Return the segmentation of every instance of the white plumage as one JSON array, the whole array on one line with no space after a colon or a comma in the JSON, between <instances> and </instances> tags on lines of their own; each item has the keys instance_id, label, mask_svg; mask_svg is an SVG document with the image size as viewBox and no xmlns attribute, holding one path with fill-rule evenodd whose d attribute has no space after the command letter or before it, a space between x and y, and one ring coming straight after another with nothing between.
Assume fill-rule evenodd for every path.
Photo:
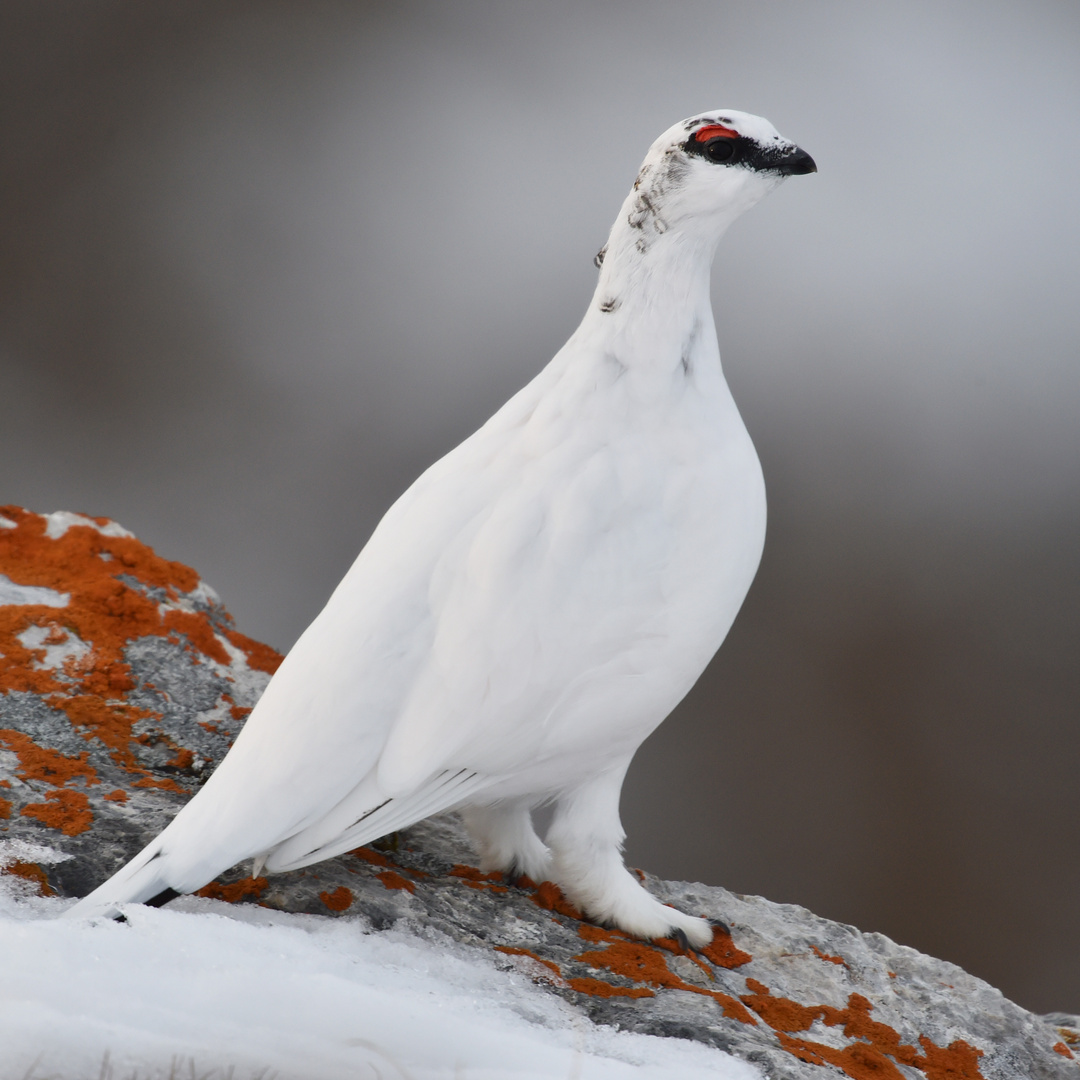
<instances>
[{"instance_id":1,"label":"white plumage","mask_svg":"<svg viewBox=\"0 0 1080 1080\"><path fill-rule=\"evenodd\" d=\"M758 460L722 374L709 298L709 271L717 241L730 222L789 174L814 171L813 161L760 118L723 109L676 124L653 145L602 251L598 287L581 325L547 367L473 435L427 470L392 506L325 607L290 652L218 770L168 827L125 867L71 910L76 915L115 912L117 904L193 891L247 857L274 873L337 855L438 812L458 806L480 850L484 867L555 881L589 915L646 938L681 932L699 947L712 936L707 921L659 904L623 867L618 802L623 777L636 748L688 691L726 635L757 568L765 532L765 496ZM548 801L555 807L545 844L533 830L530 810Z\"/></svg>"}]
</instances>

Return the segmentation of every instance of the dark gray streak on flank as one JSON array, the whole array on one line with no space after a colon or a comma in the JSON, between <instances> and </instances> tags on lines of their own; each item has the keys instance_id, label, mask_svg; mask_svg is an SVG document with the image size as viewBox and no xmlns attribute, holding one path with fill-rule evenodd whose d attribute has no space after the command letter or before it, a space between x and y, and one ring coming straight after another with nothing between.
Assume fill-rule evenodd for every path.
<instances>
[{"instance_id":1,"label":"dark gray streak on flank","mask_svg":"<svg viewBox=\"0 0 1080 1080\"><path fill-rule=\"evenodd\" d=\"M692 374L692 367L691 354L701 332L701 324L699 320L695 320L694 324L683 346L680 362L684 375L688 377Z\"/></svg>"}]
</instances>

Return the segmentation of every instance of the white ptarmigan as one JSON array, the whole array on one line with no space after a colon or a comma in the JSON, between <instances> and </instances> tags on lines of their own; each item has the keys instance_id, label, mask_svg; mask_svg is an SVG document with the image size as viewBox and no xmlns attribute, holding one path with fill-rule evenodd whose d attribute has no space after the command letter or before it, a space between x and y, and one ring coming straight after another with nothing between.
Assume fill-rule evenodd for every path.
<instances>
[{"instance_id":1,"label":"white ptarmigan","mask_svg":"<svg viewBox=\"0 0 1080 1080\"><path fill-rule=\"evenodd\" d=\"M449 808L459 808L487 868L553 881L590 917L641 937L676 935L699 947L712 938L708 921L663 905L644 890L623 864L618 806L623 777L637 748L688 691L723 640L757 571L767 516L760 464L722 373L709 295L710 268L718 240L731 222L789 175L816 171L813 159L758 116L721 109L675 124L653 144L599 256L599 284L581 325L545 369L470 437L427 470L392 506L323 610L290 651L221 766L158 838L68 914L115 914L121 902L159 903L199 888L242 859L275 873L327 859ZM545 843L533 829L530 810L548 802L555 807Z\"/></svg>"}]
</instances>

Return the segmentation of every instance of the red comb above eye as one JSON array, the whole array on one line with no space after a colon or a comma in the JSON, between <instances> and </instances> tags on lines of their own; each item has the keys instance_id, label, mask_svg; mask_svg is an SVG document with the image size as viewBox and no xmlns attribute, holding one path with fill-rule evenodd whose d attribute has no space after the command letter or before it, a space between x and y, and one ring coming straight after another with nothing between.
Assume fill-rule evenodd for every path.
<instances>
[{"instance_id":1,"label":"red comb above eye","mask_svg":"<svg viewBox=\"0 0 1080 1080\"><path fill-rule=\"evenodd\" d=\"M736 131L718 124L706 125L695 133L694 139L699 142L704 142L717 137L732 138L738 138L740 134Z\"/></svg>"}]
</instances>

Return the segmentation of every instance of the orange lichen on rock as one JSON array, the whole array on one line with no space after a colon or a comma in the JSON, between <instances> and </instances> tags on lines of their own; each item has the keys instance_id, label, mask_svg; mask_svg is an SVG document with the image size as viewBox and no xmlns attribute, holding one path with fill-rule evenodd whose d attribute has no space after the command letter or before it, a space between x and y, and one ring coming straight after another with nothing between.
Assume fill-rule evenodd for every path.
<instances>
[{"instance_id":1,"label":"orange lichen on rock","mask_svg":"<svg viewBox=\"0 0 1080 1080\"><path fill-rule=\"evenodd\" d=\"M212 625L199 613L172 609L162 615L162 625L167 633L171 631L186 638L199 652L221 664L228 664L230 660L229 654L219 640Z\"/></svg>"},{"instance_id":2,"label":"orange lichen on rock","mask_svg":"<svg viewBox=\"0 0 1080 1080\"><path fill-rule=\"evenodd\" d=\"M1053 1051L1064 1057L1070 1059L1074 1059L1074 1056L1064 1042L1060 1041L1052 1047Z\"/></svg>"},{"instance_id":3,"label":"orange lichen on rock","mask_svg":"<svg viewBox=\"0 0 1080 1080\"><path fill-rule=\"evenodd\" d=\"M133 783L131 787L138 788L164 790L179 794L190 794L170 778L157 778L150 775L146 775L141 779Z\"/></svg>"},{"instance_id":4,"label":"orange lichen on rock","mask_svg":"<svg viewBox=\"0 0 1080 1080\"><path fill-rule=\"evenodd\" d=\"M845 960L841 957L837 955L831 955L824 952L815 945L811 945L811 949L818 958L824 961L837 965L848 966Z\"/></svg>"},{"instance_id":5,"label":"orange lichen on rock","mask_svg":"<svg viewBox=\"0 0 1080 1080\"><path fill-rule=\"evenodd\" d=\"M510 891L507 886L500 884L503 880L503 875L497 872L485 873L476 868L461 864L455 864L449 872L449 876L460 878L463 884L478 890L486 890L496 893L506 893Z\"/></svg>"},{"instance_id":6,"label":"orange lichen on rock","mask_svg":"<svg viewBox=\"0 0 1080 1080\"><path fill-rule=\"evenodd\" d=\"M844 1010L824 1005L806 1006L784 998L773 997L769 989L757 980L747 979L748 993L741 1000L776 1031L781 1045L800 1060L815 1064L832 1064L854 1080L904 1080L898 1065L913 1067L922 1071L928 1080L985 1080L977 1065L983 1052L960 1039L941 1048L923 1035L919 1037L921 1053L913 1045L902 1043L896 1029L872 1019L873 1004L861 994L851 994ZM814 1041L792 1037L792 1033L807 1031L817 1019L831 1027L841 1027L846 1038L854 1040L848 1047L836 1048Z\"/></svg>"},{"instance_id":7,"label":"orange lichen on rock","mask_svg":"<svg viewBox=\"0 0 1080 1080\"><path fill-rule=\"evenodd\" d=\"M84 752L74 759L47 748L40 747L24 733L8 729L0 730L0 743L16 754L20 762L15 774L19 779L39 781L59 787L78 777L82 778L89 784L97 784L98 780L95 770L88 762L88 752Z\"/></svg>"},{"instance_id":8,"label":"orange lichen on rock","mask_svg":"<svg viewBox=\"0 0 1080 1080\"><path fill-rule=\"evenodd\" d=\"M89 807L89 800L84 792L62 788L46 793L46 802L26 805L20 811L21 815L35 818L48 827L57 829L67 836L77 835L88 830L93 822L93 813Z\"/></svg>"},{"instance_id":9,"label":"orange lichen on rock","mask_svg":"<svg viewBox=\"0 0 1080 1080\"><path fill-rule=\"evenodd\" d=\"M284 657L271 647L246 636L234 630L228 630L223 634L233 645L244 653L251 668L273 675L282 662Z\"/></svg>"},{"instance_id":10,"label":"orange lichen on rock","mask_svg":"<svg viewBox=\"0 0 1080 1080\"><path fill-rule=\"evenodd\" d=\"M824 1007L804 1006L785 998L772 998L769 988L755 979L747 978L747 987L752 993L742 996L742 1001L763 1019L768 1025L776 1030L794 1032L808 1029L821 1014Z\"/></svg>"},{"instance_id":11,"label":"orange lichen on rock","mask_svg":"<svg viewBox=\"0 0 1080 1080\"><path fill-rule=\"evenodd\" d=\"M752 955L737 947L734 943L729 930L714 925L712 942L697 951L715 966L726 969L734 969L744 965L753 959Z\"/></svg>"},{"instance_id":12,"label":"orange lichen on rock","mask_svg":"<svg viewBox=\"0 0 1080 1080\"><path fill-rule=\"evenodd\" d=\"M4 798L0 798L0 819L8 819L11 815L12 801Z\"/></svg>"},{"instance_id":13,"label":"orange lichen on rock","mask_svg":"<svg viewBox=\"0 0 1080 1080\"><path fill-rule=\"evenodd\" d=\"M782 1047L801 1061L817 1065L832 1064L854 1080L904 1080L904 1076L892 1061L875 1048L862 1043L857 1043L838 1049L807 1040L801 1040L779 1033L778 1037Z\"/></svg>"},{"instance_id":14,"label":"orange lichen on rock","mask_svg":"<svg viewBox=\"0 0 1080 1080\"><path fill-rule=\"evenodd\" d=\"M131 676L129 665L122 663L107 664L88 669L86 664L76 666L72 660L72 669L66 673L73 676L77 675L83 689L92 694L104 697L113 697L117 694L122 694L135 688L135 682Z\"/></svg>"},{"instance_id":15,"label":"orange lichen on rock","mask_svg":"<svg viewBox=\"0 0 1080 1080\"><path fill-rule=\"evenodd\" d=\"M349 852L352 855L376 866L387 867L391 865L390 861L386 856L371 848L367 847L360 847Z\"/></svg>"},{"instance_id":16,"label":"orange lichen on rock","mask_svg":"<svg viewBox=\"0 0 1080 1080\"><path fill-rule=\"evenodd\" d=\"M653 938L652 943L659 948L685 957L702 969L711 980L715 981L715 975L710 967L698 952L693 949L686 949L674 938Z\"/></svg>"},{"instance_id":17,"label":"orange lichen on rock","mask_svg":"<svg viewBox=\"0 0 1080 1080\"><path fill-rule=\"evenodd\" d=\"M596 967L605 967L634 981L646 981L658 986L672 986L682 981L669 970L663 953L657 948L641 940L629 938L619 931L609 930L590 924L582 924L578 929L579 936L587 942L608 942L608 947L602 951L591 951L580 954L576 959Z\"/></svg>"},{"instance_id":18,"label":"orange lichen on rock","mask_svg":"<svg viewBox=\"0 0 1080 1080\"><path fill-rule=\"evenodd\" d=\"M55 688L59 682L52 672L36 663L46 655L44 649L31 649L24 645L18 638L33 625L53 625L57 610L43 605L12 605L0 607L0 692L15 691L45 693ZM0 569L7 570L4 562L0 558Z\"/></svg>"},{"instance_id":19,"label":"orange lichen on rock","mask_svg":"<svg viewBox=\"0 0 1080 1080\"><path fill-rule=\"evenodd\" d=\"M371 848L361 847L348 853L375 866L385 868L375 875L387 889L407 891L411 894L415 894L415 884L398 873L396 869L401 869L413 878L420 879L426 878L428 875L422 871L410 868L400 867L393 869L395 865L387 856Z\"/></svg>"},{"instance_id":20,"label":"orange lichen on rock","mask_svg":"<svg viewBox=\"0 0 1080 1080\"><path fill-rule=\"evenodd\" d=\"M832 1064L854 1080L904 1080L899 1066L915 1067L929 1080L984 1080L977 1064L983 1052L960 1039L943 1048L924 1036L919 1036L919 1048L902 1042L895 1029L872 1018L872 1003L860 994L851 994L844 1010L824 1005L807 1005L773 995L767 987L753 978L747 979L748 993L739 1000L721 992L695 986L671 970L663 950L680 952L675 942L664 940L649 943L633 939L619 932L582 923L577 932L586 941L606 944L606 948L582 952L573 958L594 968L603 968L632 982L658 988L677 989L711 997L720 1005L725 1016L746 1023L757 1023L756 1016L774 1030L782 1047L801 1060L818 1065ZM749 962L753 957L736 947L726 931L716 928L713 942L699 953L721 967L734 968ZM617 987L599 979L583 978L567 980L572 989L595 996L644 996L655 992L644 987ZM850 1045L838 1048L794 1036L811 1028L815 1021L841 1028Z\"/></svg>"},{"instance_id":21,"label":"orange lichen on rock","mask_svg":"<svg viewBox=\"0 0 1080 1080\"><path fill-rule=\"evenodd\" d=\"M344 886L339 886L331 892L324 891L319 894L321 900L328 909L337 912L345 911L352 905L354 897L350 889Z\"/></svg>"},{"instance_id":22,"label":"orange lichen on rock","mask_svg":"<svg viewBox=\"0 0 1080 1080\"><path fill-rule=\"evenodd\" d=\"M528 957L551 970L559 981L577 992L600 998L622 997L637 998L654 997L656 992L646 987L627 987L617 986L605 981L590 977L577 977L564 980L560 967L553 962L542 958L532 951L524 948L500 945L495 946L495 950L512 956L517 955Z\"/></svg>"},{"instance_id":23,"label":"orange lichen on rock","mask_svg":"<svg viewBox=\"0 0 1080 1080\"><path fill-rule=\"evenodd\" d=\"M455 864L448 872L450 876L476 882L487 882L502 883L503 875L498 872L484 872L477 868L462 864Z\"/></svg>"},{"instance_id":24,"label":"orange lichen on rock","mask_svg":"<svg viewBox=\"0 0 1080 1080\"><path fill-rule=\"evenodd\" d=\"M132 730L134 723L156 715L148 709L129 705L121 701L107 701L95 694L52 694L47 699L50 704L64 712L73 725L86 729L82 734L86 738L97 738L110 749L112 759L121 767L141 772L129 747L134 738Z\"/></svg>"},{"instance_id":25,"label":"orange lichen on rock","mask_svg":"<svg viewBox=\"0 0 1080 1080\"><path fill-rule=\"evenodd\" d=\"M548 881L543 881L536 889L532 899L541 908L579 920L584 918L584 914L567 901L561 890L555 883Z\"/></svg>"},{"instance_id":26,"label":"orange lichen on rock","mask_svg":"<svg viewBox=\"0 0 1080 1080\"><path fill-rule=\"evenodd\" d=\"M557 964L552 961L544 959L539 956L533 951L526 948L499 945L494 947L495 950L511 956L524 956L529 958L544 966L550 970L561 979L562 975L561 970Z\"/></svg>"},{"instance_id":27,"label":"orange lichen on rock","mask_svg":"<svg viewBox=\"0 0 1080 1080\"><path fill-rule=\"evenodd\" d=\"M216 882L212 882L196 891L195 895L207 898L225 901L231 903L243 902L249 898L259 899L269 883L267 878L262 876L253 878L249 876L227 885Z\"/></svg>"},{"instance_id":28,"label":"orange lichen on rock","mask_svg":"<svg viewBox=\"0 0 1080 1080\"><path fill-rule=\"evenodd\" d=\"M128 800L128 794L120 788L103 796L104 800L120 803L126 803Z\"/></svg>"},{"instance_id":29,"label":"orange lichen on rock","mask_svg":"<svg viewBox=\"0 0 1080 1080\"><path fill-rule=\"evenodd\" d=\"M48 536L49 518L12 506L4 506L0 513L16 527L0 529L0 569L15 585L52 590L66 599L66 605L14 604L0 606L0 692L25 691L41 695L49 706L63 711L84 738L101 740L117 765L145 778L150 774L138 766L132 750L134 723L155 716L152 711L126 703L124 695L136 687L123 651L131 641L153 635L186 642L191 652L226 665L232 661L222 639L246 656L250 667L271 673L283 659L274 650L228 628L218 630L207 614L163 605L130 582L162 592L173 601L199 587L199 577L189 566L162 558L133 536L109 534L73 517L60 535ZM42 643L56 645L73 637L90 648L86 655L67 658L60 670L45 666L45 647L29 648L19 637L35 626L46 630ZM62 779L40 776L48 783L65 783ZM108 519L93 518L104 529ZM169 790L184 791L169 781Z\"/></svg>"},{"instance_id":30,"label":"orange lichen on rock","mask_svg":"<svg viewBox=\"0 0 1080 1080\"><path fill-rule=\"evenodd\" d=\"M606 944L606 948L586 951L573 958L594 968L603 968L630 981L652 987L683 990L715 999L726 1017L755 1025L759 1019L773 1029L782 1047L802 1061L819 1065L831 1064L854 1080L904 1080L899 1065L919 1069L928 1080L984 1080L977 1064L983 1052L959 1039L943 1048L924 1036L919 1036L919 1047L903 1043L894 1028L873 1019L871 1002L860 994L850 994L846 1008L805 1004L773 995L767 986L752 978L747 978L747 992L740 1000L722 992L692 985L671 969L664 951L680 952L675 942L663 940L650 943L629 938L625 934L583 923L577 931L585 941ZM712 944L699 952L720 966L733 968L749 962L753 958L735 946L728 933L717 927ZM615 987L600 979L581 978L567 980L573 989L596 996L641 995L640 988ZM850 1045L838 1048L795 1036L810 1029L816 1021L842 1029Z\"/></svg>"},{"instance_id":31,"label":"orange lichen on rock","mask_svg":"<svg viewBox=\"0 0 1080 1080\"><path fill-rule=\"evenodd\" d=\"M756 1024L756 1020L738 1000L728 994L696 986L670 970L664 951L652 944L628 937L620 931L604 929L584 922L577 931L584 940L595 943L606 942L608 948L583 952L573 958L595 968L605 968L634 982L644 982L652 986L683 990L712 998L720 1005L724 1016L746 1023ZM574 979L569 983L576 988Z\"/></svg>"},{"instance_id":32,"label":"orange lichen on rock","mask_svg":"<svg viewBox=\"0 0 1080 1080\"><path fill-rule=\"evenodd\" d=\"M939 1047L924 1036L920 1036L919 1041L923 1051L923 1058L915 1060L915 1065L924 1072L928 1080L986 1080L978 1067L978 1059L983 1056L983 1051L973 1047L964 1040L955 1040L946 1047Z\"/></svg>"},{"instance_id":33,"label":"orange lichen on rock","mask_svg":"<svg viewBox=\"0 0 1080 1080\"><path fill-rule=\"evenodd\" d=\"M474 889L496 893L508 893L510 889L506 886L466 879L462 879L462 884Z\"/></svg>"},{"instance_id":34,"label":"orange lichen on rock","mask_svg":"<svg viewBox=\"0 0 1080 1080\"><path fill-rule=\"evenodd\" d=\"M183 770L190 769L194 761L195 755L190 749L180 748L171 760L167 761L168 766Z\"/></svg>"},{"instance_id":35,"label":"orange lichen on rock","mask_svg":"<svg viewBox=\"0 0 1080 1080\"><path fill-rule=\"evenodd\" d=\"M37 885L39 895L50 897L55 895L55 891L50 886L44 871L38 864L26 862L14 862L2 868L1 872L26 879Z\"/></svg>"},{"instance_id":36,"label":"orange lichen on rock","mask_svg":"<svg viewBox=\"0 0 1080 1080\"><path fill-rule=\"evenodd\" d=\"M405 890L411 894L415 894L415 887L414 883L408 880L398 873L393 870L386 869L377 873L376 876L388 890Z\"/></svg>"}]
</instances>

